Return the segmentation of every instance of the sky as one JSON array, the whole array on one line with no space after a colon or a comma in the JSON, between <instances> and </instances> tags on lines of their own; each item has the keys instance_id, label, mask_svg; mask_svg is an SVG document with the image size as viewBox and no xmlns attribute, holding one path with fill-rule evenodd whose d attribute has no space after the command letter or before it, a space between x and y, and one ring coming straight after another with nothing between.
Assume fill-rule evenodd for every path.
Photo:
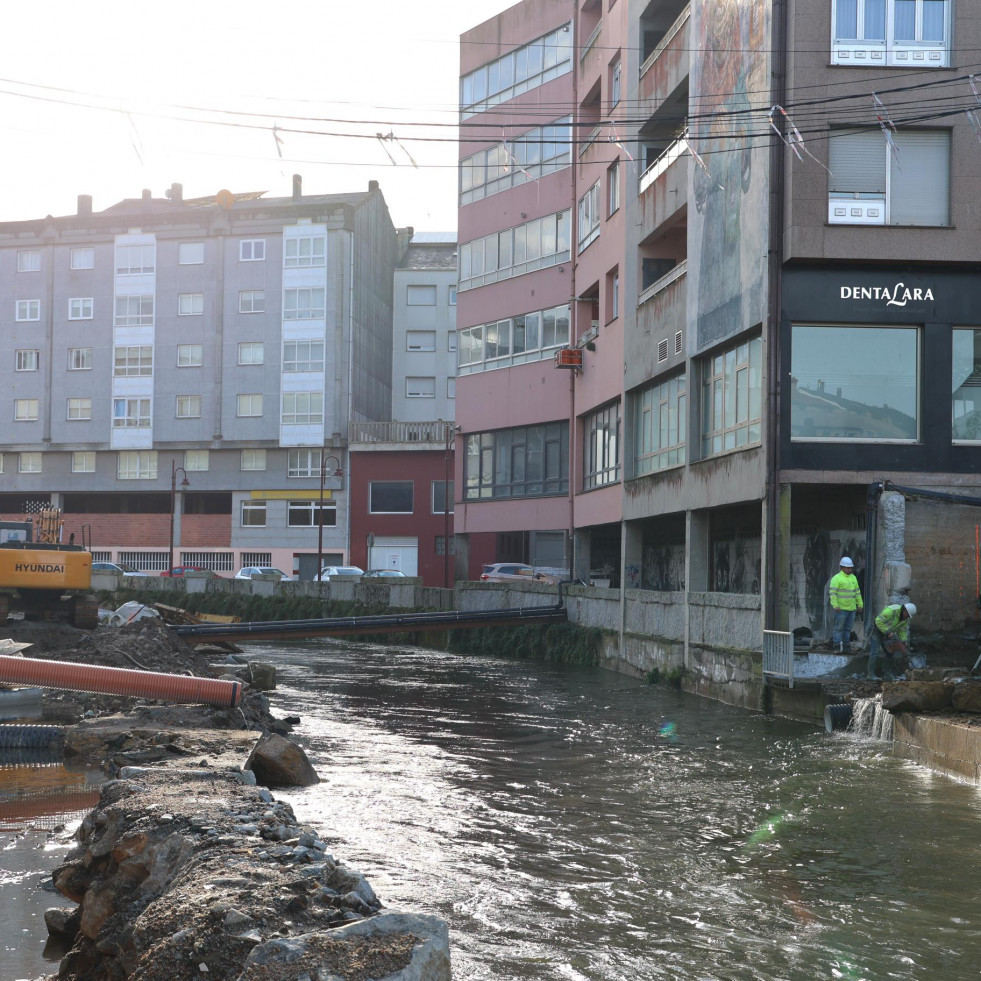
<instances>
[{"instance_id":1,"label":"sky","mask_svg":"<svg viewBox=\"0 0 981 981\"><path fill-rule=\"evenodd\" d=\"M36 1L4 6L4 52L0 70L0 127L5 151L0 169L0 222L75 214L78 194L91 194L96 212L148 188L159 198L176 181L187 198L210 195L225 187L233 192L264 191L270 197L291 195L293 173L302 174L304 194L357 192L378 180L396 225L429 231L456 230L456 130L460 34L513 5L511 0L279 0L146 0Z\"/></svg>"}]
</instances>

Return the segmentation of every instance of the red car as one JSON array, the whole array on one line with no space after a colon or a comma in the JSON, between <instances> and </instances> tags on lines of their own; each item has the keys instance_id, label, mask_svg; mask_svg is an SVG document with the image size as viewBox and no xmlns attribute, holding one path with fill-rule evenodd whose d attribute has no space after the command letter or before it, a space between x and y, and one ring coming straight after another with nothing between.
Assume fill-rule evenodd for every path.
<instances>
[{"instance_id":1,"label":"red car","mask_svg":"<svg viewBox=\"0 0 981 981\"><path fill-rule=\"evenodd\" d=\"M178 566L160 573L160 577L182 577L189 572L194 572L203 573L208 577L218 577L218 574L212 570L196 566Z\"/></svg>"}]
</instances>

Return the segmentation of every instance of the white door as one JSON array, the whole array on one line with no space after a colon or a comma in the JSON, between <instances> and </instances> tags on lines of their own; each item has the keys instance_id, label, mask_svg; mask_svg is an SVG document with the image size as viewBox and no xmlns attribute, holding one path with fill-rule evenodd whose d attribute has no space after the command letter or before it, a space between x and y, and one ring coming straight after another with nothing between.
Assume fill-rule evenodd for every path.
<instances>
[{"instance_id":1,"label":"white door","mask_svg":"<svg viewBox=\"0 0 981 981\"><path fill-rule=\"evenodd\" d=\"M376 536L373 545L369 551L369 569L394 569L402 572L407 576L418 576L418 538L405 536Z\"/></svg>"}]
</instances>

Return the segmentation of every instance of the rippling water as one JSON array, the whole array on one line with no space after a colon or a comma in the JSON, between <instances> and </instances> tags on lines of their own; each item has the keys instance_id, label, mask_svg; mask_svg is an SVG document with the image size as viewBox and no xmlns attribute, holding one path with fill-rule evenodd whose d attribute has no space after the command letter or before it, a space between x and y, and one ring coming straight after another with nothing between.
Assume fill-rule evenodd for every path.
<instances>
[{"instance_id":1,"label":"rippling water","mask_svg":"<svg viewBox=\"0 0 981 981\"><path fill-rule=\"evenodd\" d=\"M437 914L450 924L454 979L632 979L941 979L978 978L981 958L976 862L981 798L976 789L895 760L876 745L773 718L754 715L598 670L331 642L249 650L279 665L281 686L272 701L277 712L303 716L298 733L325 782L289 797L300 818L317 826L338 855L366 874L387 906Z\"/></svg>"}]
</instances>

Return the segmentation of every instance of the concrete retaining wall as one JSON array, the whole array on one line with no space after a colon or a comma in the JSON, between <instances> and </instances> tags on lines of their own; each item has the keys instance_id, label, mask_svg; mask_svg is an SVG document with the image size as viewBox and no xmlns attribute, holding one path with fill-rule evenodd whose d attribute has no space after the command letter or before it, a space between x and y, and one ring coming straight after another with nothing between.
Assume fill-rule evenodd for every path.
<instances>
[{"instance_id":1,"label":"concrete retaining wall","mask_svg":"<svg viewBox=\"0 0 981 981\"><path fill-rule=\"evenodd\" d=\"M910 760L934 770L944 771L968 780L975 784L981 784L981 728L949 719L905 713L894 716L893 737L893 755Z\"/></svg>"}]
</instances>

